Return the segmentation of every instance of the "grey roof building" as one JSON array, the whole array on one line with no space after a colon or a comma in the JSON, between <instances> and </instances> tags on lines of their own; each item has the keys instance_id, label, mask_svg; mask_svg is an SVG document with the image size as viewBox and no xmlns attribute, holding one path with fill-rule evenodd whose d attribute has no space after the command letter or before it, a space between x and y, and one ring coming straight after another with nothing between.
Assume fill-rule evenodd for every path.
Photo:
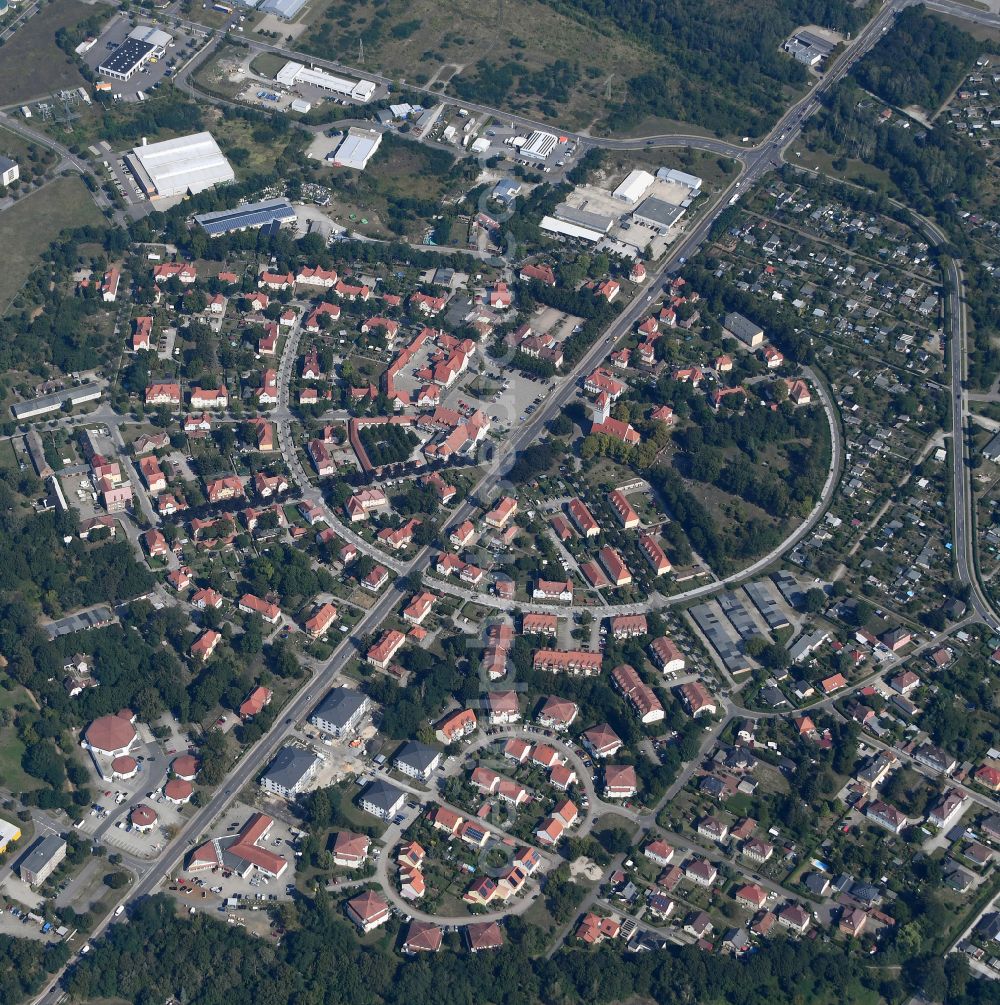
<instances>
[{"instance_id":1,"label":"grey roof building","mask_svg":"<svg viewBox=\"0 0 1000 1005\"><path fill-rule=\"evenodd\" d=\"M824 897L830 887L830 881L827 876L817 872L805 876L804 884L810 892L817 896Z\"/></svg>"},{"instance_id":2,"label":"grey roof building","mask_svg":"<svg viewBox=\"0 0 1000 1005\"><path fill-rule=\"evenodd\" d=\"M782 610L769 584L765 581L760 581L747 584L743 587L758 610L764 618L769 628L775 630L791 627L791 623Z\"/></svg>"},{"instance_id":3,"label":"grey roof building","mask_svg":"<svg viewBox=\"0 0 1000 1005\"><path fill-rule=\"evenodd\" d=\"M310 722L324 732L337 738L341 738L354 730L371 706L371 700L364 694L356 690L344 687L338 687L331 690L310 717Z\"/></svg>"},{"instance_id":4,"label":"grey roof building","mask_svg":"<svg viewBox=\"0 0 1000 1005\"><path fill-rule=\"evenodd\" d=\"M1000 460L1000 431L982 448L983 455L988 459L992 461Z\"/></svg>"},{"instance_id":5,"label":"grey roof building","mask_svg":"<svg viewBox=\"0 0 1000 1005\"><path fill-rule=\"evenodd\" d=\"M48 835L36 843L21 862L19 868L19 874L22 881L33 887L42 884L65 857L67 845L63 839L55 835Z\"/></svg>"},{"instance_id":6,"label":"grey roof building","mask_svg":"<svg viewBox=\"0 0 1000 1005\"><path fill-rule=\"evenodd\" d=\"M741 314L733 312L726 315L724 322L724 328L740 341L751 348L755 348L763 342L763 329Z\"/></svg>"},{"instance_id":7,"label":"grey roof building","mask_svg":"<svg viewBox=\"0 0 1000 1005\"><path fill-rule=\"evenodd\" d=\"M677 206L651 195L643 201L633 213L633 221L645 225L657 230L666 231L678 221L684 212L683 207Z\"/></svg>"},{"instance_id":8,"label":"grey roof building","mask_svg":"<svg viewBox=\"0 0 1000 1005\"><path fill-rule=\"evenodd\" d=\"M579 208L563 203L557 206L553 212L556 219L564 222L594 230L605 235L611 228L615 221L613 217Z\"/></svg>"},{"instance_id":9,"label":"grey roof building","mask_svg":"<svg viewBox=\"0 0 1000 1005\"><path fill-rule=\"evenodd\" d=\"M285 745L276 755L259 783L265 791L278 795L284 798L290 798L303 790L308 782L315 774L320 762L319 758L313 753L300 747Z\"/></svg>"},{"instance_id":10,"label":"grey roof building","mask_svg":"<svg viewBox=\"0 0 1000 1005\"><path fill-rule=\"evenodd\" d=\"M385 781L377 779L364 790L359 800L359 804L363 810L383 820L390 820L399 810L405 801L406 795L404 791Z\"/></svg>"},{"instance_id":11,"label":"grey roof building","mask_svg":"<svg viewBox=\"0 0 1000 1005\"><path fill-rule=\"evenodd\" d=\"M425 782L441 762L441 753L438 749L416 741L408 741L397 751L393 763L395 768L403 774Z\"/></svg>"},{"instance_id":12,"label":"grey roof building","mask_svg":"<svg viewBox=\"0 0 1000 1005\"><path fill-rule=\"evenodd\" d=\"M834 43L810 31L803 29L791 36L784 44L784 51L791 55L798 61L808 66L815 66L824 58L830 55L835 47Z\"/></svg>"}]
</instances>

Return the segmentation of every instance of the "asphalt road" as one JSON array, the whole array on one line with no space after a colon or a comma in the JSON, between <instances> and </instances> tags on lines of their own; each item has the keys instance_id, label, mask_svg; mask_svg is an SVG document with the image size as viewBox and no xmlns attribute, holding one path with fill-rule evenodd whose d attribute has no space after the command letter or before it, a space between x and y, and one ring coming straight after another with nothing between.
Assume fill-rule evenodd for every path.
<instances>
[{"instance_id":1,"label":"asphalt road","mask_svg":"<svg viewBox=\"0 0 1000 1005\"><path fill-rule=\"evenodd\" d=\"M656 287L681 259L689 257L703 244L716 218L735 195L747 189L781 162L781 151L795 138L806 118L816 109L818 96L835 84L876 42L898 11L909 4L895 0L869 23L835 67L801 101L789 109L762 144L746 149L703 137L658 137L606 142L650 146L690 146L741 157L741 176L719 195L690 234L675 246L660 269L649 279L649 288ZM341 642L329 660L286 709L285 718L247 752L212 798L183 828L120 901L125 905L153 892L187 852L208 829L214 819L238 798L239 792L260 771L292 729L333 682L356 650L350 637ZM956 560L960 578L972 586L973 607L996 630L1000 624L981 590L976 576L972 534L971 497L964 441L965 400L962 380L965 343L965 315L961 299L961 271L954 261L947 268L954 308L951 313L952 402L956 443L954 470ZM598 340L541 408L502 446L495 465L475 489L478 496L499 484L520 449L528 445L544 424L563 408L575 391L575 381L607 354L609 347L637 322L645 307L645 298L640 295L616 321L605 340ZM373 630L403 598L403 592L393 584L355 627L354 637ZM1000 17L941 0L927 6L981 25L1000 26ZM57 151L83 173L87 169L64 147L0 114L4 125ZM65 968L53 977L35 1002L55 1001ZM473 110L493 114L533 129L542 125L483 106L469 105ZM297 59L298 53L254 42L252 47ZM115 919L111 914L100 922L90 937L98 938ZM425 549L414 563L414 568L425 568L429 557ZM461 520L473 508L468 503L455 518ZM387 83L386 79L365 70L363 76ZM357 73L354 68L328 62L329 66ZM606 141L577 137L588 142L604 145ZM937 231L936 240L943 241L944 235ZM937 230L928 223L929 234Z\"/></svg>"}]
</instances>

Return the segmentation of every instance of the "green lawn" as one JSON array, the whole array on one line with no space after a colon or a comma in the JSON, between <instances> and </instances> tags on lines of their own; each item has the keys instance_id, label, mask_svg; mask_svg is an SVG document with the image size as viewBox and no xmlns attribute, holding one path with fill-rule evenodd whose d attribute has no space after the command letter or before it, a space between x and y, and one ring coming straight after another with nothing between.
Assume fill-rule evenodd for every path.
<instances>
[{"instance_id":1,"label":"green lawn","mask_svg":"<svg viewBox=\"0 0 1000 1005\"><path fill-rule=\"evenodd\" d=\"M14 104L37 98L43 98L62 89L83 86L86 82L79 71L75 58L68 56L57 47L54 36L59 29L77 24L94 13L93 8L73 0L55 0L26 22L3 47L3 55L0 59L0 93L5 104Z\"/></svg>"},{"instance_id":2,"label":"green lawn","mask_svg":"<svg viewBox=\"0 0 1000 1005\"><path fill-rule=\"evenodd\" d=\"M56 180L26 197L0 215L0 246L5 249L8 265L0 274L0 310L4 310L36 266L41 253L66 229L99 224L103 219L81 179L75 176L67 176Z\"/></svg>"},{"instance_id":3,"label":"green lawn","mask_svg":"<svg viewBox=\"0 0 1000 1005\"><path fill-rule=\"evenodd\" d=\"M42 782L25 773L21 767L21 760L25 747L18 737L15 728L11 726L0 728L0 786L16 794L22 792L39 788ZM17 687L11 690L0 688L0 709L13 710L14 704L29 701L27 693L23 688Z\"/></svg>"}]
</instances>

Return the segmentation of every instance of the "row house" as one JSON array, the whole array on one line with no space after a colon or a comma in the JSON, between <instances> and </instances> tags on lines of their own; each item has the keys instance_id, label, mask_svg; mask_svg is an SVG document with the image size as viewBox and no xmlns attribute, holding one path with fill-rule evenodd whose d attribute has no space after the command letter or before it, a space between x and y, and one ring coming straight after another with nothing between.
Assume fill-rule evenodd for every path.
<instances>
[{"instance_id":1,"label":"row house","mask_svg":"<svg viewBox=\"0 0 1000 1005\"><path fill-rule=\"evenodd\" d=\"M228 407L229 399L227 388L223 385L216 389L204 389L198 386L192 389L190 401L191 408L218 408L223 409Z\"/></svg>"},{"instance_id":2,"label":"row house","mask_svg":"<svg viewBox=\"0 0 1000 1005\"><path fill-rule=\"evenodd\" d=\"M600 653L592 653L585 651L542 649L535 652L533 658L533 669L557 673L568 673L572 675L594 676L599 674L601 670L602 657Z\"/></svg>"},{"instance_id":3,"label":"row house","mask_svg":"<svg viewBox=\"0 0 1000 1005\"><path fill-rule=\"evenodd\" d=\"M534 600L558 600L566 602L572 602L573 596L572 580L558 581L537 580L532 595Z\"/></svg>"},{"instance_id":4,"label":"row house","mask_svg":"<svg viewBox=\"0 0 1000 1005\"><path fill-rule=\"evenodd\" d=\"M578 498L573 498L568 505L568 513L579 531L586 539L599 535L601 528L586 505Z\"/></svg>"},{"instance_id":5,"label":"row house","mask_svg":"<svg viewBox=\"0 0 1000 1005\"><path fill-rule=\"evenodd\" d=\"M647 634L648 629L646 615L619 615L610 619L610 629L612 637L619 641L643 636Z\"/></svg>"},{"instance_id":6,"label":"row house","mask_svg":"<svg viewBox=\"0 0 1000 1005\"><path fill-rule=\"evenodd\" d=\"M339 278L336 270L327 270L320 267L301 267L295 275L295 284L327 289L333 287Z\"/></svg>"},{"instance_id":7,"label":"row house","mask_svg":"<svg viewBox=\"0 0 1000 1005\"><path fill-rule=\"evenodd\" d=\"M179 406L181 401L181 391L179 383L168 382L166 383L155 383L147 386L145 393L145 405L166 405Z\"/></svg>"},{"instance_id":8,"label":"row house","mask_svg":"<svg viewBox=\"0 0 1000 1005\"><path fill-rule=\"evenodd\" d=\"M341 317L341 309L338 304L323 302L318 305L312 310L303 323L303 329L311 334L320 333L323 329L322 318L326 317L333 323Z\"/></svg>"},{"instance_id":9,"label":"row house","mask_svg":"<svg viewBox=\"0 0 1000 1005\"><path fill-rule=\"evenodd\" d=\"M639 548L657 577L671 571L672 566L663 549L653 536L649 534L642 534L639 540Z\"/></svg>"},{"instance_id":10,"label":"row house","mask_svg":"<svg viewBox=\"0 0 1000 1005\"><path fill-rule=\"evenodd\" d=\"M637 513L623 493L616 489L609 494L609 501L624 529L634 529L640 525L640 519Z\"/></svg>"},{"instance_id":11,"label":"row house","mask_svg":"<svg viewBox=\"0 0 1000 1005\"><path fill-rule=\"evenodd\" d=\"M663 720L665 713L662 705L652 688L645 684L631 665L623 664L614 669L611 675L614 686L633 707L641 722L648 725Z\"/></svg>"}]
</instances>

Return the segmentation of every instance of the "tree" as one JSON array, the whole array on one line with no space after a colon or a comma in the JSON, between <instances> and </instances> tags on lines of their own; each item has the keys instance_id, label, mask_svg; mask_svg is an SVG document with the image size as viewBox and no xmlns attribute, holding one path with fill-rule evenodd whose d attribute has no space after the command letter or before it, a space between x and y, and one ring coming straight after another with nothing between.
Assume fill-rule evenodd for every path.
<instances>
[{"instance_id":1,"label":"tree","mask_svg":"<svg viewBox=\"0 0 1000 1005\"><path fill-rule=\"evenodd\" d=\"M854 603L852 614L854 624L860 627L865 627L871 620L874 614L874 608L869 602L863 599L859 599Z\"/></svg>"},{"instance_id":2,"label":"tree","mask_svg":"<svg viewBox=\"0 0 1000 1005\"><path fill-rule=\"evenodd\" d=\"M120 870L109 873L105 875L103 881L105 885L114 890L120 889L128 885L129 879L128 874Z\"/></svg>"},{"instance_id":3,"label":"tree","mask_svg":"<svg viewBox=\"0 0 1000 1005\"><path fill-rule=\"evenodd\" d=\"M791 661L787 648L777 643L768 643L759 655L759 662L765 667L771 670L783 670L789 668Z\"/></svg>"},{"instance_id":4,"label":"tree","mask_svg":"<svg viewBox=\"0 0 1000 1005\"><path fill-rule=\"evenodd\" d=\"M766 638L760 635L756 635L747 640L744 645L744 652L749 657L755 659L767 648L768 642Z\"/></svg>"},{"instance_id":5,"label":"tree","mask_svg":"<svg viewBox=\"0 0 1000 1005\"><path fill-rule=\"evenodd\" d=\"M825 609L827 601L825 592L820 587L812 587L806 592L803 602L803 608L806 613L817 614L821 612Z\"/></svg>"}]
</instances>

